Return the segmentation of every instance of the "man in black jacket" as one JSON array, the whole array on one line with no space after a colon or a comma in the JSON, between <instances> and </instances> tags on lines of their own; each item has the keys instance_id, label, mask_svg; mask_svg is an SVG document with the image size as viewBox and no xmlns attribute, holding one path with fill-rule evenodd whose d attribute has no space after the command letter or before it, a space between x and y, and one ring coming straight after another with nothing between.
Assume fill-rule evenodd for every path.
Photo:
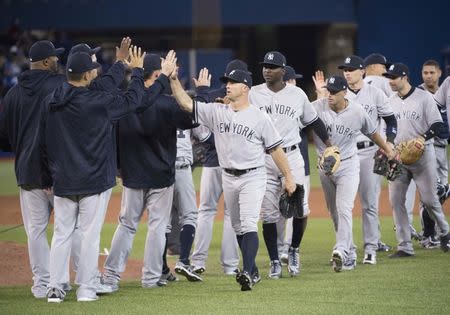
<instances>
[{"instance_id":1,"label":"man in black jacket","mask_svg":"<svg viewBox=\"0 0 450 315\"><path fill-rule=\"evenodd\" d=\"M148 210L148 228L144 256L144 263L142 271L142 287L147 288L158 288L167 284L167 280L172 277L167 266L163 266L163 256L166 242L165 231L170 219L172 204L175 175L175 164L177 148L177 128L184 129L193 128L193 123L191 115L181 110L173 98L169 95L158 95L153 105L145 111L128 116L119 121L119 141L120 169L124 188L122 196L122 206L119 218L119 224L113 238L109 255L105 263L104 283L112 286L117 290L120 279L120 275L125 269L137 228L144 211ZM144 74L146 93L143 99L143 105L153 101L154 95L150 90L155 86L164 85L166 92L170 94L168 76L173 72L165 70L164 61L162 67L160 57L154 54L150 54L145 57L144 68Z\"/></svg>"},{"instance_id":2,"label":"man in black jacket","mask_svg":"<svg viewBox=\"0 0 450 315\"><path fill-rule=\"evenodd\" d=\"M24 72L19 76L17 85L10 89L3 101L3 110L0 114L0 139L4 142L9 142L11 151L15 153L15 170L17 183L20 188L20 201L24 228L27 235L29 257L33 278L32 294L37 298L45 298L49 276L49 247L46 235L46 231L53 203L53 197L50 190L52 180L40 150L41 137L39 133L42 104L43 99L65 80L63 75L57 75L58 65L58 58L64 51L63 47L56 49L51 41L39 41L32 45L29 51L30 63L30 70Z\"/></svg>"},{"instance_id":3,"label":"man in black jacket","mask_svg":"<svg viewBox=\"0 0 450 315\"><path fill-rule=\"evenodd\" d=\"M29 51L30 63L30 70L21 74L19 78L19 84L12 88L5 98L3 104L4 108L0 116L0 143L10 143L11 147L6 149L15 153L15 167L17 182L20 187L20 198L24 227L27 235L30 263L33 274L34 284L31 290L35 298L45 298L50 277L49 270L49 260L50 250L46 236L46 230L53 206L52 179L42 149L43 136L41 132L41 118L45 111L43 111L43 100L66 80L65 76L57 74L58 64L58 56L65 50L61 49L56 49L50 41L43 40L33 44ZM97 78L90 84L89 89L98 90L116 90L124 78L124 66L123 62L127 57L131 39L125 36L116 52L117 62L103 75ZM72 257L75 263L78 261L77 241L74 237L72 248ZM63 288L70 289L69 282ZM102 292L100 284L98 289Z\"/></svg>"},{"instance_id":4,"label":"man in black jacket","mask_svg":"<svg viewBox=\"0 0 450 315\"><path fill-rule=\"evenodd\" d=\"M98 63L94 62L89 54L82 52L75 53L68 59L67 72L68 82L57 89L49 99L49 111L46 119L45 139L50 169L52 174L55 199L55 227L50 255L50 280L48 296L48 302L61 302L64 298L65 294L62 284L68 281L69 273L69 264L70 241L79 213L79 223L82 235L81 254L82 259L78 265L77 281L80 286L77 291L77 301L97 301L95 279L97 274L100 233L112 188L115 184L116 165L113 126L114 122L134 111L150 105L141 103L144 90L142 75L142 70L145 53L141 54L140 48L134 47L130 54L129 67L133 68L132 77L128 90L123 94L97 91L87 88L97 75Z\"/></svg>"}]
</instances>

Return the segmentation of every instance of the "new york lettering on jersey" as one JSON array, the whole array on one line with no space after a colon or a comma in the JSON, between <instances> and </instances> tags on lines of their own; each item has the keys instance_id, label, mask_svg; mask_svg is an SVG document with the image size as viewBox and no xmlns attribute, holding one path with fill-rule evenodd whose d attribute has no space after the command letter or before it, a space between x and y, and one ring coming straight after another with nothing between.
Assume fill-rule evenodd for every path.
<instances>
[{"instance_id":1,"label":"new york lettering on jersey","mask_svg":"<svg viewBox=\"0 0 450 315\"><path fill-rule=\"evenodd\" d=\"M348 105L345 109L338 113L337 113L330 109L326 97L313 102L312 105L316 108L318 115L324 123L326 127L331 143L339 147L340 151L341 159L345 159L350 157L357 153L356 138L360 131L366 135L370 135L376 132L376 125L359 104L348 101ZM326 147L320 139L314 134L314 140L320 154L323 152Z\"/></svg>"},{"instance_id":2,"label":"new york lettering on jersey","mask_svg":"<svg viewBox=\"0 0 450 315\"><path fill-rule=\"evenodd\" d=\"M389 102L396 118L398 133L395 139L395 144L418 137L420 135L425 134L433 123L443 121L433 98L428 92L413 87L408 94L401 98L397 93L389 98Z\"/></svg>"},{"instance_id":3,"label":"new york lettering on jersey","mask_svg":"<svg viewBox=\"0 0 450 315\"><path fill-rule=\"evenodd\" d=\"M291 85L287 85L281 90L275 93L269 89L265 83L252 87L249 94L249 99L250 103L268 114L272 120L277 130L283 139L283 146L286 147L300 143L301 141L298 130L300 126L300 122L304 126L308 125L317 119L317 113L309 101L305 93L298 87Z\"/></svg>"},{"instance_id":4,"label":"new york lettering on jersey","mask_svg":"<svg viewBox=\"0 0 450 315\"><path fill-rule=\"evenodd\" d=\"M230 106L224 104L195 102L194 108L195 118L196 122L206 126L214 133L216 147L219 159L219 163L222 168L243 169L247 169L255 167L261 167L265 165L265 151L274 148L282 143L279 135L267 114L254 106L238 111L233 111ZM237 151L235 147L243 149Z\"/></svg>"}]
</instances>

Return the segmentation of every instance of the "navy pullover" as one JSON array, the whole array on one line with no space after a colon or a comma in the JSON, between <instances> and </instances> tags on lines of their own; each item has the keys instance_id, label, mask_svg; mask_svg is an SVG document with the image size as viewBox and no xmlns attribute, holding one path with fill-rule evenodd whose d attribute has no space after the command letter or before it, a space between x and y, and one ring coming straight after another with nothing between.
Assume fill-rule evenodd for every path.
<instances>
[{"instance_id":1,"label":"navy pullover","mask_svg":"<svg viewBox=\"0 0 450 315\"><path fill-rule=\"evenodd\" d=\"M168 95L159 95L152 106L148 108L143 112L135 113L119 120L119 142L120 170L122 179L124 186L135 189L161 188L168 187L174 183L175 177L175 164L177 149L176 145L177 141L177 128L182 129L189 129L194 127L191 114L181 110L174 98ZM148 88L146 91L147 95L143 99L143 104L148 103L152 99L153 95Z\"/></svg>"},{"instance_id":2,"label":"navy pullover","mask_svg":"<svg viewBox=\"0 0 450 315\"><path fill-rule=\"evenodd\" d=\"M94 90L87 87L76 87L66 82L48 97L48 113L44 120L45 124L45 143L50 169L53 179L53 188L55 196L65 196L100 193L114 186L116 170L114 122L141 107L144 90L143 83L143 69L133 69L131 79L128 90L123 94Z\"/></svg>"}]
</instances>

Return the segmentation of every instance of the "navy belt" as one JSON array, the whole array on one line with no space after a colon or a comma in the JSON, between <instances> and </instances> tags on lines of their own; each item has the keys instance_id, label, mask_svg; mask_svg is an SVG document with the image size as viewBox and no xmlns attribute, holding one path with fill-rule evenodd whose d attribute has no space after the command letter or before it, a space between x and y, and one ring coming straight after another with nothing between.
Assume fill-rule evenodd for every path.
<instances>
[{"instance_id":1,"label":"navy belt","mask_svg":"<svg viewBox=\"0 0 450 315\"><path fill-rule=\"evenodd\" d=\"M232 169L224 168L224 170L225 172L234 176L240 176L245 174L253 170L255 170L258 168L254 167L256 168L243 169L245 170Z\"/></svg>"},{"instance_id":2,"label":"navy belt","mask_svg":"<svg viewBox=\"0 0 450 315\"><path fill-rule=\"evenodd\" d=\"M297 149L297 145L291 145L293 146L289 147L282 148L285 153L287 153L293 151Z\"/></svg>"},{"instance_id":3,"label":"navy belt","mask_svg":"<svg viewBox=\"0 0 450 315\"><path fill-rule=\"evenodd\" d=\"M370 147L375 146L375 143L370 141L360 141L362 142L357 142L357 148L358 150L363 149Z\"/></svg>"},{"instance_id":4,"label":"navy belt","mask_svg":"<svg viewBox=\"0 0 450 315\"><path fill-rule=\"evenodd\" d=\"M176 169L185 169L189 167L191 165L187 164L183 164L183 165L176 166Z\"/></svg>"},{"instance_id":5,"label":"navy belt","mask_svg":"<svg viewBox=\"0 0 450 315\"><path fill-rule=\"evenodd\" d=\"M434 144L434 146L441 148L446 148L446 145Z\"/></svg>"}]
</instances>

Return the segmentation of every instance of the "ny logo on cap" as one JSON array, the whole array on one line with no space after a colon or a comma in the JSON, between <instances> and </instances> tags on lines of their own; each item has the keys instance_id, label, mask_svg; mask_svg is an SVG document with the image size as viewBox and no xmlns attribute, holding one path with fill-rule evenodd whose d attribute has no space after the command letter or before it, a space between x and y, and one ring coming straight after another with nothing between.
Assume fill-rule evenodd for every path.
<instances>
[{"instance_id":1,"label":"ny logo on cap","mask_svg":"<svg viewBox=\"0 0 450 315\"><path fill-rule=\"evenodd\" d=\"M273 60L274 56L272 53L270 53L267 55L267 59L269 60Z\"/></svg>"},{"instance_id":2,"label":"ny logo on cap","mask_svg":"<svg viewBox=\"0 0 450 315\"><path fill-rule=\"evenodd\" d=\"M229 74L230 76L234 74L235 72L235 70L232 70Z\"/></svg>"},{"instance_id":3,"label":"ny logo on cap","mask_svg":"<svg viewBox=\"0 0 450 315\"><path fill-rule=\"evenodd\" d=\"M393 70L394 69L394 65L391 65L389 68L389 70Z\"/></svg>"},{"instance_id":4,"label":"ny logo on cap","mask_svg":"<svg viewBox=\"0 0 450 315\"><path fill-rule=\"evenodd\" d=\"M349 57L348 56L345 60L345 63L348 64L351 62L351 58Z\"/></svg>"},{"instance_id":5,"label":"ny logo on cap","mask_svg":"<svg viewBox=\"0 0 450 315\"><path fill-rule=\"evenodd\" d=\"M335 79L336 78L332 77L330 78L329 79L329 83L334 84L335 80Z\"/></svg>"}]
</instances>

